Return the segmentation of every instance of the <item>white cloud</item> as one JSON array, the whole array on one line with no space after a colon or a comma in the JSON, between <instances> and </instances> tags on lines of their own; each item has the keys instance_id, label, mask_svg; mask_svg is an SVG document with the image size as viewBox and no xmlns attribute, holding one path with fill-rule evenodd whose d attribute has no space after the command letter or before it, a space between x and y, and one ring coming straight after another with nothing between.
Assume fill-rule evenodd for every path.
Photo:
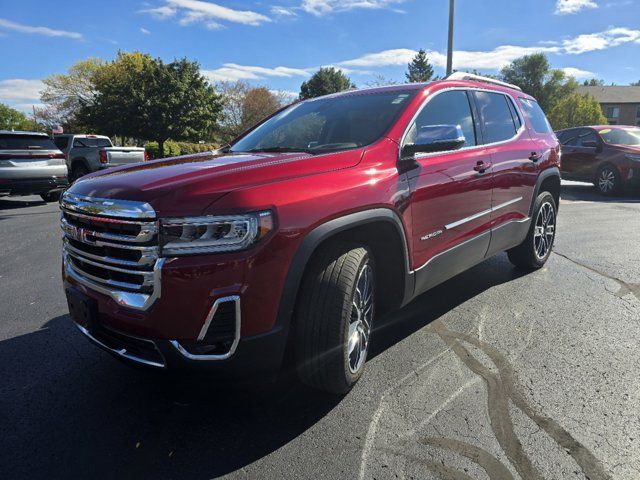
<instances>
[{"instance_id":1,"label":"white cloud","mask_svg":"<svg viewBox=\"0 0 640 480\"><path fill-rule=\"evenodd\" d=\"M147 35L149 35L152 33L149 30L143 27L140 27L140 32Z\"/></svg>"},{"instance_id":2,"label":"white cloud","mask_svg":"<svg viewBox=\"0 0 640 480\"><path fill-rule=\"evenodd\" d=\"M38 26L31 26L17 23L1 18L0 19L0 27L5 29L22 33L41 35L52 37L64 37L74 39L81 39L83 38L82 34L75 32L53 29L48 27Z\"/></svg>"},{"instance_id":3,"label":"white cloud","mask_svg":"<svg viewBox=\"0 0 640 480\"><path fill-rule=\"evenodd\" d=\"M8 79L6 80L0 80L0 102L5 103L31 103L40 103L40 93L44 86L41 80L13 79Z\"/></svg>"},{"instance_id":4,"label":"white cloud","mask_svg":"<svg viewBox=\"0 0 640 480\"><path fill-rule=\"evenodd\" d=\"M272 6L270 10L273 15L284 17L292 17L297 16L297 15L293 8L290 8L282 6Z\"/></svg>"},{"instance_id":5,"label":"white cloud","mask_svg":"<svg viewBox=\"0 0 640 480\"><path fill-rule=\"evenodd\" d=\"M583 34L573 38L564 40L562 46L565 53L570 54L580 54L588 52L602 50L628 43L636 43L640 44L640 30L635 30L627 28L615 27L602 32L589 34Z\"/></svg>"},{"instance_id":6,"label":"white cloud","mask_svg":"<svg viewBox=\"0 0 640 480\"><path fill-rule=\"evenodd\" d=\"M407 0L303 0L299 8L306 12L317 16L321 16L336 12L340 12L357 9L385 9L390 8L395 10L392 5L397 5L405 2Z\"/></svg>"},{"instance_id":7,"label":"white cloud","mask_svg":"<svg viewBox=\"0 0 640 480\"><path fill-rule=\"evenodd\" d=\"M310 75L309 69L303 69L280 66L273 68L254 66L247 66L230 63L226 63L221 68L210 70L202 70L202 72L211 82L224 81L251 80L258 80L267 77L282 77L289 78L295 76L303 76L305 77Z\"/></svg>"},{"instance_id":8,"label":"white cloud","mask_svg":"<svg viewBox=\"0 0 640 480\"><path fill-rule=\"evenodd\" d=\"M554 53L558 51L558 47L525 47L504 45L489 51L468 51L462 50L454 51L454 69L500 69L515 59L524 55L540 52ZM350 67L377 67L407 65L417 52L410 49L392 49L374 53L369 53L357 58L344 61L338 64ZM428 49L426 53L431 64L438 67L446 67L446 54Z\"/></svg>"},{"instance_id":9,"label":"white cloud","mask_svg":"<svg viewBox=\"0 0 640 480\"><path fill-rule=\"evenodd\" d=\"M563 71L567 76L571 76L577 79L591 78L596 77L594 73L589 71L583 70L573 67L565 67L558 69Z\"/></svg>"},{"instance_id":10,"label":"white cloud","mask_svg":"<svg viewBox=\"0 0 640 480\"><path fill-rule=\"evenodd\" d=\"M586 9L591 9L598 8L598 4L593 0L557 0L554 14L559 15L574 14Z\"/></svg>"},{"instance_id":11,"label":"white cloud","mask_svg":"<svg viewBox=\"0 0 640 480\"><path fill-rule=\"evenodd\" d=\"M223 6L210 2L199 0L165 0L165 4L158 7L141 10L142 13L147 13L157 19L164 20L175 17L179 17L179 24L186 25L201 22L209 29L216 29L221 27L220 21L256 26L271 20L266 16L256 12L245 10L237 10Z\"/></svg>"}]
</instances>

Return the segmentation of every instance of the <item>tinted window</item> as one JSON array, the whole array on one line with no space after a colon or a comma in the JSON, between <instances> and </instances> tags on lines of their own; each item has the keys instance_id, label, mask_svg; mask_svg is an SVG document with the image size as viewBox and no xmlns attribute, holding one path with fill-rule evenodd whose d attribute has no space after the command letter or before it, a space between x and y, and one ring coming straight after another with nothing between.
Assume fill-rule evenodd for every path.
<instances>
[{"instance_id":1,"label":"tinted window","mask_svg":"<svg viewBox=\"0 0 640 480\"><path fill-rule=\"evenodd\" d=\"M76 148L80 148L89 147L88 140L89 139L83 138L75 138L73 143L73 147Z\"/></svg>"},{"instance_id":2,"label":"tinted window","mask_svg":"<svg viewBox=\"0 0 640 480\"><path fill-rule=\"evenodd\" d=\"M431 98L419 114L414 123L408 131L405 143L415 143L416 133L421 127L436 125L458 125L462 128L466 141L464 146L472 146L477 144L474 123L468 97L466 92L461 90L455 90L442 93Z\"/></svg>"},{"instance_id":3,"label":"tinted window","mask_svg":"<svg viewBox=\"0 0 640 480\"><path fill-rule=\"evenodd\" d=\"M62 150L66 148L68 144L69 138L70 137L54 137L54 142L57 147Z\"/></svg>"},{"instance_id":4,"label":"tinted window","mask_svg":"<svg viewBox=\"0 0 640 480\"><path fill-rule=\"evenodd\" d=\"M97 140L96 138L96 143L97 147L111 147L112 145L110 140L105 138L98 138Z\"/></svg>"},{"instance_id":5,"label":"tinted window","mask_svg":"<svg viewBox=\"0 0 640 480\"><path fill-rule=\"evenodd\" d=\"M0 149L15 150L57 150L57 148L51 139L47 136L33 135L24 135L0 134Z\"/></svg>"},{"instance_id":6,"label":"tinted window","mask_svg":"<svg viewBox=\"0 0 640 480\"><path fill-rule=\"evenodd\" d=\"M537 102L529 99L521 98L519 100L525 114L529 120L534 130L538 133L551 133L552 129L544 113Z\"/></svg>"},{"instance_id":7,"label":"tinted window","mask_svg":"<svg viewBox=\"0 0 640 480\"><path fill-rule=\"evenodd\" d=\"M505 95L496 93L477 91L475 93L479 110L484 126L484 139L485 143L491 143L498 142L510 139L516 135L516 127Z\"/></svg>"},{"instance_id":8,"label":"tinted window","mask_svg":"<svg viewBox=\"0 0 640 480\"><path fill-rule=\"evenodd\" d=\"M575 146L577 142L577 138L578 132L577 130L571 130L560 133L558 138L562 145Z\"/></svg>"},{"instance_id":9,"label":"tinted window","mask_svg":"<svg viewBox=\"0 0 640 480\"><path fill-rule=\"evenodd\" d=\"M389 92L349 95L309 100L291 106L267 120L232 146L232 151L258 151L262 150L281 151L298 151L303 150L320 153L324 151L336 151L368 145L383 136L415 93L411 92Z\"/></svg>"},{"instance_id":10,"label":"tinted window","mask_svg":"<svg viewBox=\"0 0 640 480\"><path fill-rule=\"evenodd\" d=\"M593 142L597 143L598 141L596 134L593 130L581 130L578 136L577 142L577 146L586 147L593 147L593 143L590 145L585 145L585 143Z\"/></svg>"}]
</instances>

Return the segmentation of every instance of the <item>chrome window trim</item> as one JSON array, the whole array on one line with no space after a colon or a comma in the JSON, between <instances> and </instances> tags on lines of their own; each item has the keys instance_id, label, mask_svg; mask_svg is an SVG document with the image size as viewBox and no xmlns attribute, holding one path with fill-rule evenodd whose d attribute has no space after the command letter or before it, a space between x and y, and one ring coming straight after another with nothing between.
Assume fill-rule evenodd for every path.
<instances>
[{"instance_id":1,"label":"chrome window trim","mask_svg":"<svg viewBox=\"0 0 640 480\"><path fill-rule=\"evenodd\" d=\"M235 352L240 341L241 321L241 317L240 296L236 295L217 298L211 308L207 316L204 324L198 336L198 340L202 340L210 326L219 305L224 302L235 301L235 338L228 352L221 354L201 355L189 353L177 340L171 340L170 343L181 355L188 359L198 361L216 361L225 360L231 357Z\"/></svg>"},{"instance_id":2,"label":"chrome window trim","mask_svg":"<svg viewBox=\"0 0 640 480\"><path fill-rule=\"evenodd\" d=\"M146 310L154 304L157 299L161 297L161 271L166 258L158 258L155 263L153 271L154 279L154 288L152 294L139 293L114 290L105 286L97 281L93 281L76 272L72 266L68 258L69 254L63 250L63 268L66 276L70 277L78 284L84 287L110 297L119 305L136 310ZM135 288L140 288L136 284Z\"/></svg>"},{"instance_id":3,"label":"chrome window trim","mask_svg":"<svg viewBox=\"0 0 640 480\"><path fill-rule=\"evenodd\" d=\"M508 143L518 139L526 129L526 124L524 118L517 105L509 94L496 90L488 89L484 89L476 87L450 87L439 90L432 95L429 95L423 102L407 125L401 138L398 156L398 160L401 161L401 154L406 138L407 134L421 112L432 99L445 92L461 90L469 92L476 91L500 94L506 97L513 104L517 114L520 119L521 125L513 137L503 141L475 145L454 150L448 150L439 152L419 153L415 155L415 159L427 158L439 155L445 155L458 152L467 151L471 151L500 145ZM473 115L473 110L470 105L471 114ZM477 120L482 124L481 118Z\"/></svg>"},{"instance_id":4,"label":"chrome window trim","mask_svg":"<svg viewBox=\"0 0 640 480\"><path fill-rule=\"evenodd\" d=\"M156 213L152 206L147 203L125 200L90 197L71 193L70 191L66 191L63 195L60 203L62 208L64 209L96 216L119 217L123 217L127 219L136 218L152 220L156 218Z\"/></svg>"},{"instance_id":5,"label":"chrome window trim","mask_svg":"<svg viewBox=\"0 0 640 480\"><path fill-rule=\"evenodd\" d=\"M453 222L445 225L445 229L449 230L481 217L488 214L512 204L518 202L524 198L521 196L502 203L472 215Z\"/></svg>"},{"instance_id":6,"label":"chrome window trim","mask_svg":"<svg viewBox=\"0 0 640 480\"><path fill-rule=\"evenodd\" d=\"M126 348L116 349L110 347L105 344L92 335L86 328L76 323L76 327L91 341L100 347L116 355L135 362L158 368L166 368L166 363L161 363L146 359L132 354L127 351ZM154 342L148 340L135 337L135 338L151 343L158 352L164 361L164 357L162 354L157 348Z\"/></svg>"}]
</instances>

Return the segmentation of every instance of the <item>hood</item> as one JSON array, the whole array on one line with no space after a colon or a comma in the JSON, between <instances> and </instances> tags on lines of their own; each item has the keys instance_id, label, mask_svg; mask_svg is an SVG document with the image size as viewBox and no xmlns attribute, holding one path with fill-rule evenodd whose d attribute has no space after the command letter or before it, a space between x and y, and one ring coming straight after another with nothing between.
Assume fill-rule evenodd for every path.
<instances>
[{"instance_id":1,"label":"hood","mask_svg":"<svg viewBox=\"0 0 640 480\"><path fill-rule=\"evenodd\" d=\"M200 215L212 203L230 191L248 188L258 185L355 166L361 159L362 149L314 155L304 153L252 154L222 154L214 152L163 159L114 168L88 175L77 182L69 189L71 193L99 198L110 198L146 202L152 205L159 216Z\"/></svg>"}]
</instances>

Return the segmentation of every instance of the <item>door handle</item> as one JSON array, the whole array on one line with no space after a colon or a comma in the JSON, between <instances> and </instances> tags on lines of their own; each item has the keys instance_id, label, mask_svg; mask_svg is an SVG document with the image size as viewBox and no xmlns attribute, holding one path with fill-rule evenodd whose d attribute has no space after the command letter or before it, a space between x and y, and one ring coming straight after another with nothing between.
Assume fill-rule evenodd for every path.
<instances>
[{"instance_id":1,"label":"door handle","mask_svg":"<svg viewBox=\"0 0 640 480\"><path fill-rule=\"evenodd\" d=\"M473 168L474 170L480 174L485 174L486 170L490 169L492 165L491 162L478 161L474 167Z\"/></svg>"},{"instance_id":2,"label":"door handle","mask_svg":"<svg viewBox=\"0 0 640 480\"><path fill-rule=\"evenodd\" d=\"M537 152L531 152L531 155L529 156L529 160L533 162L537 162L541 157Z\"/></svg>"}]
</instances>

